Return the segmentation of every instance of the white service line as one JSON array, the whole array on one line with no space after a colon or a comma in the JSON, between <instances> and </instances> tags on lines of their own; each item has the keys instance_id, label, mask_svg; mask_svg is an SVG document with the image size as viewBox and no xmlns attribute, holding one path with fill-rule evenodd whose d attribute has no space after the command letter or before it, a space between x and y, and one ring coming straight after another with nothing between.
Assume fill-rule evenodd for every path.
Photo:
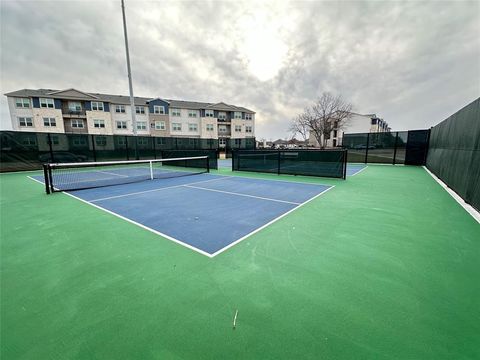
<instances>
[{"instance_id":1,"label":"white service line","mask_svg":"<svg viewBox=\"0 0 480 360\"><path fill-rule=\"evenodd\" d=\"M88 201L92 202L96 202L106 200L125 197L130 196L153 192L169 189L181 187L190 184L179 184L181 185L176 185L148 190L130 193L113 196L96 199L90 200ZM190 183L191 184L195 184L214 181L219 180L223 180L227 178L216 178L214 179L206 180Z\"/></svg>"},{"instance_id":2,"label":"white service line","mask_svg":"<svg viewBox=\"0 0 480 360\"><path fill-rule=\"evenodd\" d=\"M251 232L214 253L210 255L210 257L214 257L219 254L225 251L234 246L245 239L258 232L277 221L286 216L292 212L296 210L302 206L312 201L335 187L336 186L332 185L331 186L313 197L281 215L267 223Z\"/></svg>"},{"instance_id":3,"label":"white service line","mask_svg":"<svg viewBox=\"0 0 480 360\"><path fill-rule=\"evenodd\" d=\"M96 172L102 173L105 174L112 175L120 177L130 177L127 175L123 175L115 173L104 171L97 170Z\"/></svg>"},{"instance_id":4,"label":"white service line","mask_svg":"<svg viewBox=\"0 0 480 360\"><path fill-rule=\"evenodd\" d=\"M251 195L240 193L226 191L220 190L212 189L184 184L186 185L181 185L184 187L198 189L208 191L216 192L239 196L252 198L270 201L276 202L285 203L296 205L299 205L300 203L282 200L270 198L262 197Z\"/></svg>"}]
</instances>

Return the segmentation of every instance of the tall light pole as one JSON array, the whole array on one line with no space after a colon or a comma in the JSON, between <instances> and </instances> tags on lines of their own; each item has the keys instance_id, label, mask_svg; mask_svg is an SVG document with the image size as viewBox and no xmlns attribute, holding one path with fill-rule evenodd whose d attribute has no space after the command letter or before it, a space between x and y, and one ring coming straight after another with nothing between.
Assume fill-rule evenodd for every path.
<instances>
[{"instance_id":1,"label":"tall light pole","mask_svg":"<svg viewBox=\"0 0 480 360\"><path fill-rule=\"evenodd\" d=\"M129 83L130 102L131 108L131 112L133 132L134 136L138 135L137 134L137 127L135 113L135 108L133 90L131 71L130 62L129 51L127 31L126 18L125 11L124 0L121 0L122 13L123 17L123 23L125 43L126 54L127 68ZM135 150L136 148L136 140L135 142Z\"/></svg>"}]
</instances>

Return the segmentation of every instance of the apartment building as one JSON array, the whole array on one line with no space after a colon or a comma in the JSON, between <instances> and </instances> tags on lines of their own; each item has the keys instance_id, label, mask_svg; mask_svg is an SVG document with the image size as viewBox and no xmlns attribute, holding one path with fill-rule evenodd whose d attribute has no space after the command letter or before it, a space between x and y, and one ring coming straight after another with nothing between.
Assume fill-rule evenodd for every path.
<instances>
[{"instance_id":1,"label":"apartment building","mask_svg":"<svg viewBox=\"0 0 480 360\"><path fill-rule=\"evenodd\" d=\"M229 138L235 141L255 136L255 112L243 107L222 103L208 103L156 98L135 97L133 110L130 105L130 98L126 96L83 92L75 89L60 90L44 89L24 89L4 94L7 98L13 130L20 131L67 133L80 133L100 135L124 135L133 134L131 112L135 111L137 135L143 136L180 137L218 139L220 147L224 146Z\"/></svg>"},{"instance_id":2,"label":"apartment building","mask_svg":"<svg viewBox=\"0 0 480 360\"><path fill-rule=\"evenodd\" d=\"M351 113L350 118L340 127L333 129L330 134L330 138L326 140L327 147L334 147L342 145L342 138L344 133L366 133L389 132L391 129L386 121L376 116L376 114L365 114ZM310 131L309 140L309 145L312 146L319 147L319 143Z\"/></svg>"}]
</instances>

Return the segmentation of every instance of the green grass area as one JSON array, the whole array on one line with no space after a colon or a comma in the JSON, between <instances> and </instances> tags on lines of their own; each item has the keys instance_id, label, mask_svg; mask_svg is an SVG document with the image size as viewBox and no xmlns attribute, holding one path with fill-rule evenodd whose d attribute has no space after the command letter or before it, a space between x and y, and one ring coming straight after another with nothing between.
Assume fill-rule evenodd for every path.
<instances>
[{"instance_id":1,"label":"green grass area","mask_svg":"<svg viewBox=\"0 0 480 360\"><path fill-rule=\"evenodd\" d=\"M1 201L1 359L414 359L480 359L480 225L471 217L420 167L370 166L356 176L342 180L218 171L223 174L337 185L333 189L213 259L206 257L63 194L45 195L43 187L20 173L0 175ZM237 327L232 329L233 316L238 308Z\"/></svg>"}]
</instances>

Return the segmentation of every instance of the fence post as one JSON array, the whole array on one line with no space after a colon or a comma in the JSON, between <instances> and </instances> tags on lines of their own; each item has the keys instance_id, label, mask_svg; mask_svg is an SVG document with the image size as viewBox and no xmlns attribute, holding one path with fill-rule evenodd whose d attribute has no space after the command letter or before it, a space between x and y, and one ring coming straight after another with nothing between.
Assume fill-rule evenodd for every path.
<instances>
[{"instance_id":1,"label":"fence post","mask_svg":"<svg viewBox=\"0 0 480 360\"><path fill-rule=\"evenodd\" d=\"M343 179L346 180L347 173L347 169L348 153L348 149L345 149L344 152L343 167L344 165L343 174Z\"/></svg>"},{"instance_id":2,"label":"fence post","mask_svg":"<svg viewBox=\"0 0 480 360\"><path fill-rule=\"evenodd\" d=\"M129 151L128 138L125 134L124 139L125 137L125 143L126 151L127 161L130 160L129 155Z\"/></svg>"},{"instance_id":3,"label":"fence post","mask_svg":"<svg viewBox=\"0 0 480 360\"><path fill-rule=\"evenodd\" d=\"M156 137L151 137L152 141L152 146L154 154L154 159L158 158L156 156L156 146L155 141L156 143Z\"/></svg>"},{"instance_id":4,"label":"fence post","mask_svg":"<svg viewBox=\"0 0 480 360\"><path fill-rule=\"evenodd\" d=\"M48 140L47 141L49 146L50 158L50 162L54 163L55 162L54 159L53 149L52 144L51 135L49 132L47 135Z\"/></svg>"},{"instance_id":5,"label":"fence post","mask_svg":"<svg viewBox=\"0 0 480 360\"><path fill-rule=\"evenodd\" d=\"M367 163L368 157L369 141L370 133L367 133L367 141L366 145L365 160L365 164Z\"/></svg>"},{"instance_id":6,"label":"fence post","mask_svg":"<svg viewBox=\"0 0 480 360\"><path fill-rule=\"evenodd\" d=\"M394 147L393 164L394 166L396 162L397 145L398 141L398 132L396 132L395 142Z\"/></svg>"},{"instance_id":7,"label":"fence post","mask_svg":"<svg viewBox=\"0 0 480 360\"><path fill-rule=\"evenodd\" d=\"M280 162L281 154L279 150L278 153L277 159L278 163L278 167L277 174L280 175L281 168L280 167Z\"/></svg>"},{"instance_id":8,"label":"fence post","mask_svg":"<svg viewBox=\"0 0 480 360\"><path fill-rule=\"evenodd\" d=\"M95 146L95 142L94 135L91 135L92 148L93 154L94 162L97 162L96 150Z\"/></svg>"}]
</instances>

